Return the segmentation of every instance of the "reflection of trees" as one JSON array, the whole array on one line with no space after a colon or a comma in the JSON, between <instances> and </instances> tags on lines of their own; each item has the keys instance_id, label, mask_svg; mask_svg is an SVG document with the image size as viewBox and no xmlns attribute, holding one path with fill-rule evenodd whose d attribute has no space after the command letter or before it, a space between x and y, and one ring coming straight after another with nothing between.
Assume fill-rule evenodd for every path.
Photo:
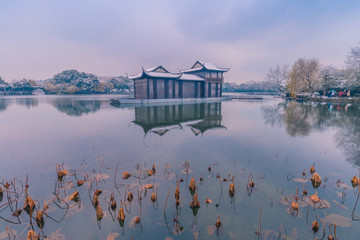
<instances>
[{"instance_id":1,"label":"reflection of trees","mask_svg":"<svg viewBox=\"0 0 360 240\"><path fill-rule=\"evenodd\" d=\"M8 104L7 99L0 98L0 111L5 111L7 108Z\"/></svg>"},{"instance_id":2,"label":"reflection of trees","mask_svg":"<svg viewBox=\"0 0 360 240\"><path fill-rule=\"evenodd\" d=\"M307 105L299 105L295 102L291 102L290 101L289 106L285 107L284 116L283 118L286 125L286 129L287 133L291 136L305 136L309 135L311 128L311 126L309 120L311 113L310 114L311 106Z\"/></svg>"},{"instance_id":3,"label":"reflection of trees","mask_svg":"<svg viewBox=\"0 0 360 240\"><path fill-rule=\"evenodd\" d=\"M40 101L36 98L17 98L16 101L17 104L20 105L26 106L28 108L34 107L38 106L39 102Z\"/></svg>"},{"instance_id":4,"label":"reflection of trees","mask_svg":"<svg viewBox=\"0 0 360 240\"><path fill-rule=\"evenodd\" d=\"M336 105L332 104L323 104L307 102L302 103L293 101L286 101L288 102L278 104L274 106L263 107L262 110L264 119L267 125L276 126L286 125L286 132L291 136L308 136L313 131L323 131L331 127L338 130L335 136L335 140L339 148L343 149L348 157L348 160L357 165L360 166L360 106L356 105L350 105L340 104Z\"/></svg>"},{"instance_id":5,"label":"reflection of trees","mask_svg":"<svg viewBox=\"0 0 360 240\"><path fill-rule=\"evenodd\" d=\"M266 124L272 126L272 127L277 126L281 127L283 122L283 115L284 103L280 103L274 106L268 106L262 107L263 115L264 118L266 122Z\"/></svg>"},{"instance_id":6,"label":"reflection of trees","mask_svg":"<svg viewBox=\"0 0 360 240\"><path fill-rule=\"evenodd\" d=\"M57 98L59 99L55 99L52 103L59 111L65 113L70 116L79 116L93 112L95 112L99 110L101 106L101 101L99 100L82 100L66 98Z\"/></svg>"}]
</instances>

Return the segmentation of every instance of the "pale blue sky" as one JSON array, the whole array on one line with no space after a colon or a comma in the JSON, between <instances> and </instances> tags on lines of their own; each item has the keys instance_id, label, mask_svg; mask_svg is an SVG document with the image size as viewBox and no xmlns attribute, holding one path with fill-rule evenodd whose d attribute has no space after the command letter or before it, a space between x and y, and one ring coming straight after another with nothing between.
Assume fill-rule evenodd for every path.
<instances>
[{"instance_id":1,"label":"pale blue sky","mask_svg":"<svg viewBox=\"0 0 360 240\"><path fill-rule=\"evenodd\" d=\"M262 80L270 67L279 64L291 64L299 57L317 57L322 64L342 65L350 48L357 45L360 40L360 1L320 0L265 0L259 1L217 0L178 1L172 0L159 0L155 1L145 0L130 1L108 0L101 1L89 0L0 0L0 75L7 81L24 78L35 79L46 79L65 69L73 69L105 76L137 74L142 66L147 67L162 64L171 71L188 68L197 60L208 61L220 66L232 66L230 72L225 75L226 81L238 83L253 80Z\"/></svg>"}]
</instances>

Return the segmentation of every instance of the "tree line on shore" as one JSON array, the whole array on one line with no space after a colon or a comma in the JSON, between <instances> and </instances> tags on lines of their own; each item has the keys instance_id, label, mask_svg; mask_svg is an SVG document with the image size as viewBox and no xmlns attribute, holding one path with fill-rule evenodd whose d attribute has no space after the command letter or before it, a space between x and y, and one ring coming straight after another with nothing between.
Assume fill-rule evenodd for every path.
<instances>
[{"instance_id":1,"label":"tree line on shore","mask_svg":"<svg viewBox=\"0 0 360 240\"><path fill-rule=\"evenodd\" d=\"M23 79L9 83L5 81L0 77L0 92L7 94L32 94L33 90L39 89L43 90L47 94L91 94L114 93L129 93L133 91L133 83L129 78L121 76L113 77L99 77L93 74L81 72L74 70L66 70L55 75L51 79L37 81L35 80Z\"/></svg>"},{"instance_id":2,"label":"tree line on shore","mask_svg":"<svg viewBox=\"0 0 360 240\"><path fill-rule=\"evenodd\" d=\"M275 90L279 92L287 92L290 96L294 97L301 93L305 92L310 93L317 92L323 95L334 91L338 92L342 91L351 93L351 96L356 96L360 95L360 42L357 47L352 47L346 58L345 63L343 67L338 67L331 65L322 65L317 58L312 58L308 59L304 58L298 58L291 67L287 65L271 67L266 75L266 79Z\"/></svg>"},{"instance_id":3,"label":"tree line on shore","mask_svg":"<svg viewBox=\"0 0 360 240\"><path fill-rule=\"evenodd\" d=\"M285 93L285 92L294 97L299 94L305 92L309 93L318 92L322 95L327 94L332 91L340 92L341 91L351 92L351 96L356 96L360 95L360 42L359 45L350 49L343 67L338 67L331 65L322 65L317 58L312 58L308 59L304 58L298 58L291 67L288 65L277 65L270 68L265 77L265 81L252 81L240 84L230 83L224 83L223 90L225 92L256 92L279 93Z\"/></svg>"}]
</instances>

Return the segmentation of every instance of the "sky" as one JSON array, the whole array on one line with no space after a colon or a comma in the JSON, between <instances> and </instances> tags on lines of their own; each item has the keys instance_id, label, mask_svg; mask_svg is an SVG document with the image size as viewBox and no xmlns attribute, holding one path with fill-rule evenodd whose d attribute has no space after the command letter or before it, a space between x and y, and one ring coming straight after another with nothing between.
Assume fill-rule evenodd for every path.
<instances>
[{"instance_id":1,"label":"sky","mask_svg":"<svg viewBox=\"0 0 360 240\"><path fill-rule=\"evenodd\" d=\"M143 0L129 1L115 0L0 0L0 76L7 81L24 78L39 80L50 78L55 74L68 69L73 69L102 76L116 76L139 73L142 67L146 68L161 65L173 72L189 68L198 60L209 62L221 67L232 67L225 77L225 81L240 83L250 81L262 81L271 66L287 64L291 66L298 57L318 58L321 64L326 65L342 66L351 47L357 46L360 41L360 1L356 0L261 0Z\"/></svg>"}]
</instances>

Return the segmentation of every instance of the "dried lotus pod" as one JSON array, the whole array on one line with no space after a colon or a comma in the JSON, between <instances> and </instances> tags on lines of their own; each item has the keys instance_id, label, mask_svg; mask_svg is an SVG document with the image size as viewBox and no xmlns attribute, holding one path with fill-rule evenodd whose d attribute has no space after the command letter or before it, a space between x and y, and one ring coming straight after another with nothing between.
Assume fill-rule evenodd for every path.
<instances>
[{"instance_id":1,"label":"dried lotus pod","mask_svg":"<svg viewBox=\"0 0 360 240\"><path fill-rule=\"evenodd\" d=\"M21 215L22 211L22 209L19 209L15 210L12 214L12 216L19 217Z\"/></svg>"},{"instance_id":2,"label":"dried lotus pod","mask_svg":"<svg viewBox=\"0 0 360 240\"><path fill-rule=\"evenodd\" d=\"M215 224L215 225L217 229L221 227L222 223L220 220L220 214L218 214L216 223Z\"/></svg>"},{"instance_id":3,"label":"dried lotus pod","mask_svg":"<svg viewBox=\"0 0 360 240\"><path fill-rule=\"evenodd\" d=\"M314 166L311 166L310 169L310 174L312 175L315 171L315 170Z\"/></svg>"},{"instance_id":4,"label":"dried lotus pod","mask_svg":"<svg viewBox=\"0 0 360 240\"><path fill-rule=\"evenodd\" d=\"M114 211L116 211L117 204L115 200L112 200L111 203L111 209Z\"/></svg>"},{"instance_id":5,"label":"dried lotus pod","mask_svg":"<svg viewBox=\"0 0 360 240\"><path fill-rule=\"evenodd\" d=\"M29 215L33 215L32 214L35 208L35 204L33 200L32 200L30 196L28 196L25 200L24 207L23 205L23 210L27 212Z\"/></svg>"},{"instance_id":6,"label":"dried lotus pod","mask_svg":"<svg viewBox=\"0 0 360 240\"><path fill-rule=\"evenodd\" d=\"M318 173L315 173L311 178L311 180L312 184L315 189L319 187L320 186L322 182L321 178Z\"/></svg>"},{"instance_id":7,"label":"dried lotus pod","mask_svg":"<svg viewBox=\"0 0 360 240\"><path fill-rule=\"evenodd\" d=\"M71 200L75 202L79 202L80 198L79 197L79 193L80 192L76 191L70 195L69 198Z\"/></svg>"},{"instance_id":8,"label":"dried lotus pod","mask_svg":"<svg viewBox=\"0 0 360 240\"><path fill-rule=\"evenodd\" d=\"M156 194L154 193L152 193L151 197L151 201L154 203L156 200Z\"/></svg>"},{"instance_id":9,"label":"dried lotus pod","mask_svg":"<svg viewBox=\"0 0 360 240\"><path fill-rule=\"evenodd\" d=\"M152 170L147 170L148 176L152 176L154 173Z\"/></svg>"},{"instance_id":10,"label":"dried lotus pod","mask_svg":"<svg viewBox=\"0 0 360 240\"><path fill-rule=\"evenodd\" d=\"M131 202L132 202L133 198L133 194L130 192L129 191L127 198L128 201Z\"/></svg>"},{"instance_id":11,"label":"dried lotus pod","mask_svg":"<svg viewBox=\"0 0 360 240\"><path fill-rule=\"evenodd\" d=\"M155 162L152 167L152 171L154 175L156 172L156 167Z\"/></svg>"},{"instance_id":12,"label":"dried lotus pod","mask_svg":"<svg viewBox=\"0 0 360 240\"><path fill-rule=\"evenodd\" d=\"M189 184L189 189L191 193L194 193L196 188L195 179L192 177Z\"/></svg>"},{"instance_id":13,"label":"dried lotus pod","mask_svg":"<svg viewBox=\"0 0 360 240\"><path fill-rule=\"evenodd\" d=\"M119 221L124 221L125 220L125 216L126 216L124 213L124 211L122 207L121 206L118 213L118 217L117 217Z\"/></svg>"},{"instance_id":14,"label":"dried lotus pod","mask_svg":"<svg viewBox=\"0 0 360 240\"><path fill-rule=\"evenodd\" d=\"M134 221L137 225L138 224L140 223L140 217L138 216L137 215Z\"/></svg>"},{"instance_id":15,"label":"dried lotus pod","mask_svg":"<svg viewBox=\"0 0 360 240\"><path fill-rule=\"evenodd\" d=\"M94 195L99 196L103 191L98 189L98 191L97 189L94 193Z\"/></svg>"},{"instance_id":16,"label":"dried lotus pod","mask_svg":"<svg viewBox=\"0 0 360 240\"><path fill-rule=\"evenodd\" d=\"M291 207L290 207L294 212L299 210L299 203L298 205L297 201L293 201L291 204Z\"/></svg>"},{"instance_id":17,"label":"dried lotus pod","mask_svg":"<svg viewBox=\"0 0 360 240\"><path fill-rule=\"evenodd\" d=\"M95 208L99 205L99 202L98 197L99 196L95 195L93 197L92 203Z\"/></svg>"},{"instance_id":18,"label":"dried lotus pod","mask_svg":"<svg viewBox=\"0 0 360 240\"><path fill-rule=\"evenodd\" d=\"M123 179L127 179L130 178L131 174L128 172L126 171L122 173L122 177Z\"/></svg>"},{"instance_id":19,"label":"dried lotus pod","mask_svg":"<svg viewBox=\"0 0 360 240\"><path fill-rule=\"evenodd\" d=\"M45 222L44 224L44 220L43 215L44 215L43 211L39 210L36 215L36 222L37 226L41 229L43 229Z\"/></svg>"},{"instance_id":20,"label":"dried lotus pod","mask_svg":"<svg viewBox=\"0 0 360 240\"><path fill-rule=\"evenodd\" d=\"M235 190L234 185L234 184L232 181L229 186L229 193L230 197L234 197Z\"/></svg>"},{"instance_id":21,"label":"dried lotus pod","mask_svg":"<svg viewBox=\"0 0 360 240\"><path fill-rule=\"evenodd\" d=\"M194 194L193 199L190 203L190 208L194 209L199 208L200 208L200 203L197 197L197 194Z\"/></svg>"},{"instance_id":22,"label":"dried lotus pod","mask_svg":"<svg viewBox=\"0 0 360 240\"><path fill-rule=\"evenodd\" d=\"M208 172L211 172L212 169L210 163L208 167Z\"/></svg>"},{"instance_id":23,"label":"dried lotus pod","mask_svg":"<svg viewBox=\"0 0 360 240\"><path fill-rule=\"evenodd\" d=\"M320 199L317 195L317 191L315 194L310 196L310 200L315 204L320 202Z\"/></svg>"},{"instance_id":24,"label":"dried lotus pod","mask_svg":"<svg viewBox=\"0 0 360 240\"><path fill-rule=\"evenodd\" d=\"M314 220L312 223L311 227L313 232L315 233L318 232L319 228L319 224L317 220Z\"/></svg>"},{"instance_id":25,"label":"dried lotus pod","mask_svg":"<svg viewBox=\"0 0 360 240\"><path fill-rule=\"evenodd\" d=\"M77 180L77 184L78 186L82 186L85 182L84 180Z\"/></svg>"},{"instance_id":26,"label":"dried lotus pod","mask_svg":"<svg viewBox=\"0 0 360 240\"><path fill-rule=\"evenodd\" d=\"M177 185L175 191L175 199L178 200L179 200L180 193L179 190L179 181L177 181Z\"/></svg>"},{"instance_id":27,"label":"dried lotus pod","mask_svg":"<svg viewBox=\"0 0 360 240\"><path fill-rule=\"evenodd\" d=\"M206 198L205 203L207 204L211 204L212 202L212 200L208 198Z\"/></svg>"},{"instance_id":28,"label":"dried lotus pod","mask_svg":"<svg viewBox=\"0 0 360 240\"><path fill-rule=\"evenodd\" d=\"M359 184L359 179L355 176L351 179L351 183L353 187L357 187Z\"/></svg>"},{"instance_id":29,"label":"dried lotus pod","mask_svg":"<svg viewBox=\"0 0 360 240\"><path fill-rule=\"evenodd\" d=\"M0 185L0 203L2 201L3 197L3 190Z\"/></svg>"},{"instance_id":30,"label":"dried lotus pod","mask_svg":"<svg viewBox=\"0 0 360 240\"><path fill-rule=\"evenodd\" d=\"M96 213L97 219L99 221L101 221L104 215L104 213L100 205L99 203L96 209Z\"/></svg>"},{"instance_id":31,"label":"dried lotus pod","mask_svg":"<svg viewBox=\"0 0 360 240\"><path fill-rule=\"evenodd\" d=\"M33 230L29 230L29 231L27 235L26 240L38 240L39 238Z\"/></svg>"},{"instance_id":32,"label":"dried lotus pod","mask_svg":"<svg viewBox=\"0 0 360 240\"><path fill-rule=\"evenodd\" d=\"M146 189L152 189L153 188L153 184L145 184L144 187Z\"/></svg>"}]
</instances>

